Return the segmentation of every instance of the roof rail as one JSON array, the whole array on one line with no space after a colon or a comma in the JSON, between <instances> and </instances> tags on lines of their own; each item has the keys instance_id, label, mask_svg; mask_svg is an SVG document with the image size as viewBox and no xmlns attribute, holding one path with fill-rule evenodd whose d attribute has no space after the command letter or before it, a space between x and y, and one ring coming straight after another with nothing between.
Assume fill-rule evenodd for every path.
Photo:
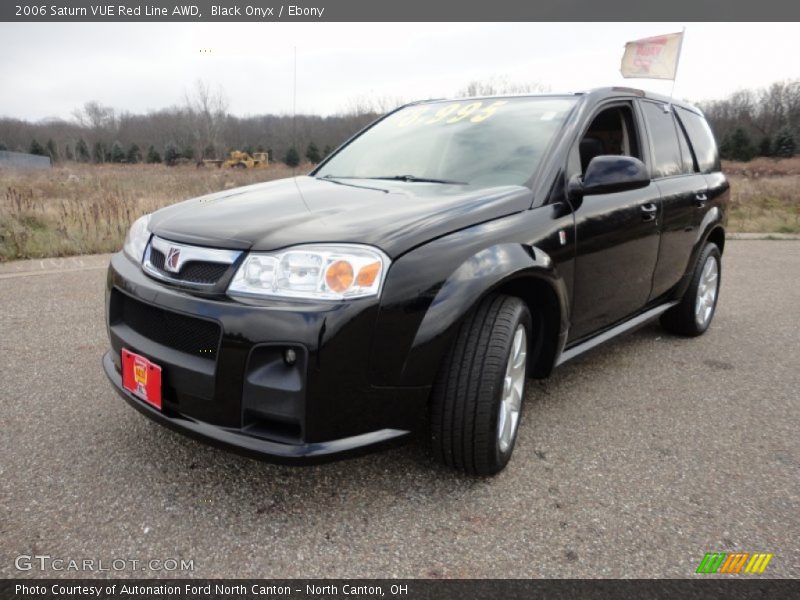
<instances>
[{"instance_id":1,"label":"roof rail","mask_svg":"<svg viewBox=\"0 0 800 600\"><path fill-rule=\"evenodd\" d=\"M646 92L640 89L621 86L616 86L612 88L612 91L619 92L625 92L633 94L642 97L646 96Z\"/></svg>"}]
</instances>

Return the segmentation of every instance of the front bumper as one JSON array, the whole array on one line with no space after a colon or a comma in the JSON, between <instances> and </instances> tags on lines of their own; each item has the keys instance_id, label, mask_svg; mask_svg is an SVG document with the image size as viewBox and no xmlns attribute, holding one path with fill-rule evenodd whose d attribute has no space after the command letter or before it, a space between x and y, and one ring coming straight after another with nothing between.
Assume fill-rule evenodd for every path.
<instances>
[{"instance_id":1,"label":"front bumper","mask_svg":"<svg viewBox=\"0 0 800 600\"><path fill-rule=\"evenodd\" d=\"M402 430L387 429L325 442L290 444L277 442L244 434L241 430L219 427L183 416L169 416L145 403L123 388L120 373L116 369L111 350L103 356L103 366L105 373L120 396L141 413L162 425L189 436L222 448L246 455L269 460L273 462L291 464L310 464L359 455L380 447L384 447L398 441L410 432Z\"/></svg>"},{"instance_id":2,"label":"front bumper","mask_svg":"<svg viewBox=\"0 0 800 600\"><path fill-rule=\"evenodd\" d=\"M354 454L399 440L417 427L425 416L429 387L376 387L368 382L368 364L377 306L372 300L342 303L283 303L256 301L245 303L218 297L201 297L151 279L122 253L114 255L109 266L106 295L108 331L112 349L102 358L105 372L120 395L140 412L166 426L217 445L277 462L318 462ZM156 410L121 388L120 352L123 347L147 357L163 368L163 411ZM287 366L282 358L287 348L295 350L297 362Z\"/></svg>"}]
</instances>

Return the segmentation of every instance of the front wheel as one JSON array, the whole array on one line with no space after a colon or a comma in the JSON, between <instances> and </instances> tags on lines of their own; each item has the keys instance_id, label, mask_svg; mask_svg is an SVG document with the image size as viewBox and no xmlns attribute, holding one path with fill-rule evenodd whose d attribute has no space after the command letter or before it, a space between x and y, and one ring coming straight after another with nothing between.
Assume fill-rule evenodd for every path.
<instances>
[{"instance_id":1,"label":"front wheel","mask_svg":"<svg viewBox=\"0 0 800 600\"><path fill-rule=\"evenodd\" d=\"M661 318L661 324L668 332L688 336L699 336L708 329L715 313L718 298L721 279L721 257L718 247L712 243L707 243L701 253L695 266L689 286L679 304L666 311Z\"/></svg>"},{"instance_id":2,"label":"front wheel","mask_svg":"<svg viewBox=\"0 0 800 600\"><path fill-rule=\"evenodd\" d=\"M528 343L531 333L531 317L526 304L516 297L493 295L483 300L477 308L461 325L437 378L431 397L431 443L436 458L440 462L470 474L491 475L503 469L510 459L517 436L523 400L527 368Z\"/></svg>"}]
</instances>

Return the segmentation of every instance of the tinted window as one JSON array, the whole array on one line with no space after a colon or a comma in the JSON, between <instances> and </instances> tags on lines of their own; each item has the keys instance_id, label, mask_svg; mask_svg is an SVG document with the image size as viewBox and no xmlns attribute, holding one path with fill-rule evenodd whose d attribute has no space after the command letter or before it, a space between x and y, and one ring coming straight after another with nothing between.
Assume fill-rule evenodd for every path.
<instances>
[{"instance_id":1,"label":"tinted window","mask_svg":"<svg viewBox=\"0 0 800 600\"><path fill-rule=\"evenodd\" d=\"M712 132L708 124L704 118L696 114L682 108L678 108L677 113L687 132L696 156L699 168L701 172L710 172L720 170L719 159L716 143Z\"/></svg>"},{"instance_id":2,"label":"tinted window","mask_svg":"<svg viewBox=\"0 0 800 600\"><path fill-rule=\"evenodd\" d=\"M575 103L575 98L528 97L524 98L496 98L424 103L403 108L380 121L354 140L322 166L314 176L337 178L377 178L407 175L468 183L475 186L522 185L528 181Z\"/></svg>"},{"instance_id":3,"label":"tinted window","mask_svg":"<svg viewBox=\"0 0 800 600\"><path fill-rule=\"evenodd\" d=\"M665 105L648 102L642 102L644 115L648 125L654 153L653 178L666 177L682 173L682 160L674 121L671 112L664 112Z\"/></svg>"}]
</instances>

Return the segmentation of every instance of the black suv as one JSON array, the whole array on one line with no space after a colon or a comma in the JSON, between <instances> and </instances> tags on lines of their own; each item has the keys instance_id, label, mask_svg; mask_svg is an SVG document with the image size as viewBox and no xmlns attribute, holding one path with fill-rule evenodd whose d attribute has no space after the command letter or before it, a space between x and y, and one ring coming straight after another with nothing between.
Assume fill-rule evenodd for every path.
<instances>
[{"instance_id":1,"label":"black suv","mask_svg":"<svg viewBox=\"0 0 800 600\"><path fill-rule=\"evenodd\" d=\"M691 106L629 88L605 88L585 94L478 98L421 102L401 107L358 133L308 175L231 190L172 205L134 222L122 252L112 256L107 283L108 330L112 349L102 360L110 381L128 402L155 421L221 445L282 462L307 462L350 454L425 430L438 461L473 474L492 474L504 468L512 453L520 418L526 377L545 378L555 366L658 315L666 330L689 337L704 333L712 320L718 295L729 186L722 172L713 136L701 112Z\"/></svg>"}]
</instances>

